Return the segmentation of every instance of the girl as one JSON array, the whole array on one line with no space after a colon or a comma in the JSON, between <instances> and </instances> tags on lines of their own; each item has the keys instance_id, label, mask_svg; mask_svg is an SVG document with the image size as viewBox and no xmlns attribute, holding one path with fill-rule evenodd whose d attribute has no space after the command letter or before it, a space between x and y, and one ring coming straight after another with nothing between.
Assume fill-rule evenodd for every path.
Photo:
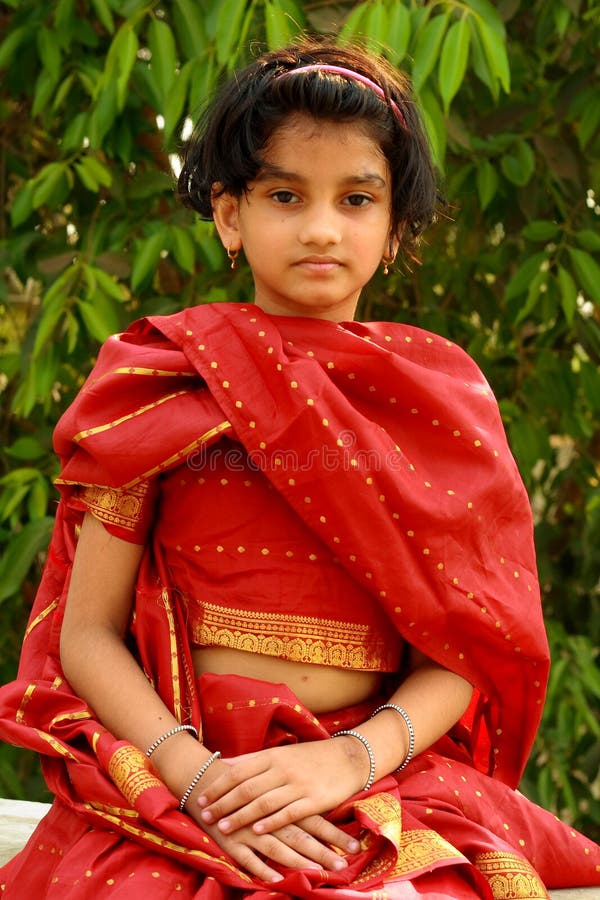
<instances>
[{"instance_id":1,"label":"girl","mask_svg":"<svg viewBox=\"0 0 600 900\"><path fill-rule=\"evenodd\" d=\"M184 202L213 220L233 266L242 250L254 275L254 303L200 306L169 317L146 318L107 342L92 375L56 430L62 498L45 575L25 640L18 680L1 691L2 736L44 753L44 772L57 800L26 848L1 873L4 897L128 897L319 896L325 888L345 900L360 893L401 898L547 897L544 885L600 884L600 849L515 793L541 714L549 660L536 584L529 508L490 390L472 361L448 341L408 326L353 322L360 293L381 262L387 270L398 252L411 255L420 232L435 216L437 195L431 160L406 83L396 72L360 51L308 43L268 54L239 74L217 97L191 141L178 187Z\"/></svg>"}]
</instances>

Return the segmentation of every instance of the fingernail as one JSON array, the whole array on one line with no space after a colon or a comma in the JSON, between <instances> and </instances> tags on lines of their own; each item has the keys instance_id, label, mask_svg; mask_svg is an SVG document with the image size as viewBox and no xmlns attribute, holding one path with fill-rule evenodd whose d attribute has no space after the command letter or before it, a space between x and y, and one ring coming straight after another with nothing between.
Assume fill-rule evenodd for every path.
<instances>
[{"instance_id":1,"label":"fingernail","mask_svg":"<svg viewBox=\"0 0 600 900\"><path fill-rule=\"evenodd\" d=\"M346 861L342 859L339 859L335 861L333 865L333 869L337 871L344 869L348 866Z\"/></svg>"},{"instance_id":2,"label":"fingernail","mask_svg":"<svg viewBox=\"0 0 600 900\"><path fill-rule=\"evenodd\" d=\"M222 820L218 822L218 827L222 832L226 832L230 831L231 827L230 822L227 820Z\"/></svg>"},{"instance_id":3,"label":"fingernail","mask_svg":"<svg viewBox=\"0 0 600 900\"><path fill-rule=\"evenodd\" d=\"M201 816L202 820L209 824L212 824L214 820L212 814L208 811L206 810L201 813Z\"/></svg>"},{"instance_id":4,"label":"fingernail","mask_svg":"<svg viewBox=\"0 0 600 900\"><path fill-rule=\"evenodd\" d=\"M272 876L271 881L272 882L279 882L283 880L283 875L277 873Z\"/></svg>"},{"instance_id":5,"label":"fingernail","mask_svg":"<svg viewBox=\"0 0 600 900\"><path fill-rule=\"evenodd\" d=\"M201 807L206 807L208 802L206 796L203 795L197 798L197 804Z\"/></svg>"},{"instance_id":6,"label":"fingernail","mask_svg":"<svg viewBox=\"0 0 600 900\"><path fill-rule=\"evenodd\" d=\"M349 852L354 853L358 852L360 849L360 842L356 840L351 840L349 843L348 848Z\"/></svg>"}]
</instances>

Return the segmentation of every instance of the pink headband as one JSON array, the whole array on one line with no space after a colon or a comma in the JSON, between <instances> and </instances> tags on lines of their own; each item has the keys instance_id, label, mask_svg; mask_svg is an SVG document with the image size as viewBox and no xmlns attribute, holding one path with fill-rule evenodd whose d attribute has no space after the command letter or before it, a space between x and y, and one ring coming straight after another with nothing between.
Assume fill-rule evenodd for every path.
<instances>
[{"instance_id":1,"label":"pink headband","mask_svg":"<svg viewBox=\"0 0 600 900\"><path fill-rule=\"evenodd\" d=\"M385 102L389 104L403 128L407 130L407 125L405 117L402 111L393 99L387 97L384 91L378 84L367 77L353 70L334 65L326 64L311 64L286 71L281 77L302 73L316 72L320 71L323 72L337 74L352 79L361 83L368 87L375 93Z\"/></svg>"}]
</instances>

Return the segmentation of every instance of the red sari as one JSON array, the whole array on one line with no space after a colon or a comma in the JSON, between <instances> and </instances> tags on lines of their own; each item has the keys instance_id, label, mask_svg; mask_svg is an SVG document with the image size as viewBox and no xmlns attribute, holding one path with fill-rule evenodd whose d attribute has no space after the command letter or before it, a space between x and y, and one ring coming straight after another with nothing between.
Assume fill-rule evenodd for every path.
<instances>
[{"instance_id":1,"label":"red sari","mask_svg":"<svg viewBox=\"0 0 600 900\"><path fill-rule=\"evenodd\" d=\"M515 792L539 724L548 670L548 656L537 587L529 507L489 388L471 359L445 339L405 325L342 323L269 316L254 307L220 303L136 323L125 335L109 340L79 397L57 426L55 444L64 466L58 483L63 493L44 575L25 638L17 680L0 690L0 736L39 752L55 803L22 853L0 871L3 896L88 897L246 896L315 897L335 887L340 900L364 894L401 898L546 897L545 887L600 884L600 848ZM140 750L111 736L64 680L59 659L60 624L82 510L78 491L102 489L101 517L117 531L144 520L148 480L191 465L195 455L226 435L239 443L286 503L291 521L299 522L378 605L401 638L475 685L474 702L454 730L397 775L389 775L330 814L336 822L361 837L362 850L342 873L287 870L276 889L247 875L184 813ZM205 744L230 755L292 741L315 740L365 720L377 701L316 719L286 688L235 676L193 678L187 623L156 528L149 538L137 585L130 640L146 674L177 719L201 727ZM309 611L317 620L324 615L322 596ZM297 453L293 477L281 460Z\"/></svg>"}]
</instances>

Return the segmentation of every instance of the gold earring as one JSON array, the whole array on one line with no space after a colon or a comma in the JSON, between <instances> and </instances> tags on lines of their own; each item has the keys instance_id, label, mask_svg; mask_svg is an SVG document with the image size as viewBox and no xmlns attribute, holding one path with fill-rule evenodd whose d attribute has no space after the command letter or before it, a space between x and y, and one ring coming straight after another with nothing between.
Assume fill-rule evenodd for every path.
<instances>
[{"instance_id":1,"label":"gold earring","mask_svg":"<svg viewBox=\"0 0 600 900\"><path fill-rule=\"evenodd\" d=\"M383 273L385 276L389 275L389 267L394 264L395 258L395 254L387 256L383 256L382 260L383 266Z\"/></svg>"},{"instance_id":2,"label":"gold earring","mask_svg":"<svg viewBox=\"0 0 600 900\"><path fill-rule=\"evenodd\" d=\"M227 249L227 255L231 263L230 267L233 271L236 267L236 261L238 257L239 253L239 249L232 250L229 246Z\"/></svg>"}]
</instances>

